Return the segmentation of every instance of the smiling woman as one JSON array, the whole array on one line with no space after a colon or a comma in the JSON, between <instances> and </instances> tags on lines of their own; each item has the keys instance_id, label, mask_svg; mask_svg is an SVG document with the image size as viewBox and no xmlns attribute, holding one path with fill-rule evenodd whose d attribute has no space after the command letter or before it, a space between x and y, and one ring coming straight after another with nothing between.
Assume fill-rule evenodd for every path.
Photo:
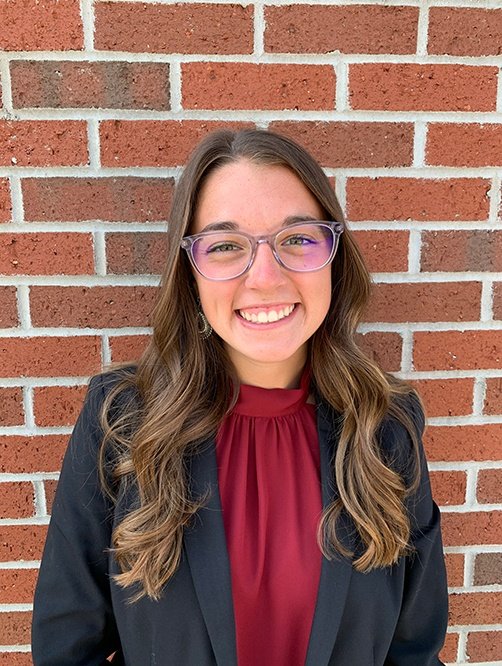
<instances>
[{"instance_id":1,"label":"smiling woman","mask_svg":"<svg viewBox=\"0 0 502 666\"><path fill-rule=\"evenodd\" d=\"M192 256L198 271L194 274L202 309L212 327L224 342L227 353L241 382L258 386L292 388L296 386L307 358L307 342L319 327L327 315L331 299L331 268L327 262L334 256L335 238L329 226L323 234L323 227L317 223L287 225L290 220L323 220L324 212L316 198L291 170L284 166L259 164L243 159L221 167L209 175L201 188L191 230L196 234L204 233L202 247ZM235 232L208 232L209 228L219 227L223 220L239 231L260 238L253 249L251 242L239 242ZM274 239L259 245L267 236ZM215 253L223 259L212 260ZM316 239L316 251L310 249ZM227 259L230 254L237 256Z\"/></svg>"},{"instance_id":2,"label":"smiling woman","mask_svg":"<svg viewBox=\"0 0 502 666\"><path fill-rule=\"evenodd\" d=\"M113 652L113 663L243 666L437 666L446 628L447 599L438 510L432 499L421 439L425 419L419 398L411 387L382 370L359 349L354 337L370 292L370 277L330 184L317 162L299 145L270 131L249 130L211 134L194 151L177 186L169 224L169 250L154 316L152 342L137 366L120 368L93 379L85 405L70 442L58 488L35 600L33 648L35 666L103 664Z\"/></svg>"}]
</instances>

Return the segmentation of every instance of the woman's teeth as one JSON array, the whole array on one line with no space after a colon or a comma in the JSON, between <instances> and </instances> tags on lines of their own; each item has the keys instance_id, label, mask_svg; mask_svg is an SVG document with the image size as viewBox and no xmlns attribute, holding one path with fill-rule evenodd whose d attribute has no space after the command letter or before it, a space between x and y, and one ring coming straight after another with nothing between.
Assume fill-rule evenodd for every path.
<instances>
[{"instance_id":1,"label":"woman's teeth","mask_svg":"<svg viewBox=\"0 0 502 666\"><path fill-rule=\"evenodd\" d=\"M294 304L278 310L261 311L257 313L249 313L244 310L239 310L239 315L249 322L258 323L269 323L278 321L290 315L296 306Z\"/></svg>"}]
</instances>

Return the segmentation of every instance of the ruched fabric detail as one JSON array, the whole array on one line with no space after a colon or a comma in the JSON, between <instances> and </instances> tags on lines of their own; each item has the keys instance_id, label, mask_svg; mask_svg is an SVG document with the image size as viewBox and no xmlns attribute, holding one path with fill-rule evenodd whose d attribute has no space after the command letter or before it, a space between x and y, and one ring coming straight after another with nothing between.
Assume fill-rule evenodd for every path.
<instances>
[{"instance_id":1,"label":"ruched fabric detail","mask_svg":"<svg viewBox=\"0 0 502 666\"><path fill-rule=\"evenodd\" d=\"M238 666L261 666L268 663L277 666L304 666L316 601L321 567L321 553L316 541L316 533L322 509L319 464L319 448L314 405L308 404L309 378L307 370L303 375L300 389L266 389L245 385L241 386L238 403L223 423L217 436L218 477L228 551L230 560L238 658Z\"/></svg>"}]
</instances>

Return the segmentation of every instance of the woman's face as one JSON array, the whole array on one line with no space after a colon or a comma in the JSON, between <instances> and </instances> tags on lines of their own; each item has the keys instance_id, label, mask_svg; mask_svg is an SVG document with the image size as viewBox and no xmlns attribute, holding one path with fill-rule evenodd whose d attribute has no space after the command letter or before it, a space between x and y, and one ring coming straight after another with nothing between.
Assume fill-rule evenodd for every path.
<instances>
[{"instance_id":1,"label":"woman's face","mask_svg":"<svg viewBox=\"0 0 502 666\"><path fill-rule=\"evenodd\" d=\"M195 278L203 311L214 330L223 340L230 358L242 382L265 387L291 387L297 385L307 354L307 342L323 321L329 309L331 294L331 265L317 271L301 273L289 271L278 264L269 246L264 243L258 246L254 262L249 271L240 277L224 281L211 281L195 272ZM238 162L226 165L210 174L201 189L191 234L199 233L215 223L233 222L239 230L254 235L264 235L276 232L296 218L324 219L323 211L316 199L293 172L282 166L258 165L244 159ZM274 310L279 315L292 311L276 321L249 322L250 315L263 313L268 316Z\"/></svg>"}]
</instances>

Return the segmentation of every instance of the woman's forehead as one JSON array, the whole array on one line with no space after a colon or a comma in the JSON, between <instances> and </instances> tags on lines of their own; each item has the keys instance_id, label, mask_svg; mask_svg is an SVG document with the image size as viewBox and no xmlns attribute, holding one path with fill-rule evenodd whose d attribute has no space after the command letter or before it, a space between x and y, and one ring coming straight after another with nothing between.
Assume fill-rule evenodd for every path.
<instances>
[{"instance_id":1,"label":"woman's forehead","mask_svg":"<svg viewBox=\"0 0 502 666\"><path fill-rule=\"evenodd\" d=\"M316 198L293 171L285 166L257 164L245 159L220 167L209 175L201 187L194 213L194 234L211 224L232 223L239 227L243 225L248 227L254 223L268 223L276 227L285 223L291 217L319 219L323 210Z\"/></svg>"}]
</instances>

